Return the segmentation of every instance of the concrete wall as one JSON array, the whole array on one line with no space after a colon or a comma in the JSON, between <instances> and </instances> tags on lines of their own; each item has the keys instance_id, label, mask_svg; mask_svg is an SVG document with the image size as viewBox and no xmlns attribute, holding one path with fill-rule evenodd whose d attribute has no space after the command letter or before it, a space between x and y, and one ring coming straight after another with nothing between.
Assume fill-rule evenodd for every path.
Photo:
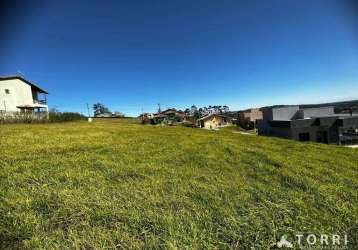
<instances>
[{"instance_id":1,"label":"concrete wall","mask_svg":"<svg viewBox=\"0 0 358 250\"><path fill-rule=\"evenodd\" d=\"M273 113L271 108L265 108L262 110L263 120L266 121L272 121L273 119Z\"/></svg>"},{"instance_id":2,"label":"concrete wall","mask_svg":"<svg viewBox=\"0 0 358 250\"><path fill-rule=\"evenodd\" d=\"M292 130L292 135L291 139L295 140L299 140L299 134L302 133L309 133L310 137L310 141L316 142L317 140L317 133L318 131L322 131L323 129L319 127L305 127L303 128L296 128ZM329 132L328 131L327 128L325 131Z\"/></svg>"},{"instance_id":3,"label":"concrete wall","mask_svg":"<svg viewBox=\"0 0 358 250\"><path fill-rule=\"evenodd\" d=\"M11 112L15 112L20 111L17 107L17 106L22 105L33 105L33 99L32 95L31 86L26 83L25 83L18 79L13 79L9 80L1 80L0 83L0 110L4 110ZM8 94L6 94L5 91L7 89L11 92Z\"/></svg>"},{"instance_id":4,"label":"concrete wall","mask_svg":"<svg viewBox=\"0 0 358 250\"><path fill-rule=\"evenodd\" d=\"M271 136L276 136L278 137L290 139L291 137L291 128L289 127L274 127L270 126L269 121L265 120L258 120L257 127L258 131L258 135Z\"/></svg>"},{"instance_id":5,"label":"concrete wall","mask_svg":"<svg viewBox=\"0 0 358 250\"><path fill-rule=\"evenodd\" d=\"M299 109L299 106L286 106L288 107L274 108L272 110L272 120L290 120L294 119L296 114Z\"/></svg>"},{"instance_id":6,"label":"concrete wall","mask_svg":"<svg viewBox=\"0 0 358 250\"><path fill-rule=\"evenodd\" d=\"M334 114L334 107L332 106L328 107L314 108L303 109L299 110L297 119L304 119L314 117L318 117L333 116Z\"/></svg>"},{"instance_id":7,"label":"concrete wall","mask_svg":"<svg viewBox=\"0 0 358 250\"><path fill-rule=\"evenodd\" d=\"M238 113L238 123L242 128L249 129L253 128L255 125L256 120L261 120L263 116L263 112L258 109L248 109L250 110L240 111Z\"/></svg>"},{"instance_id":8,"label":"concrete wall","mask_svg":"<svg viewBox=\"0 0 358 250\"><path fill-rule=\"evenodd\" d=\"M257 120L261 120L263 117L262 111L259 109L251 109L250 116L250 121L255 122Z\"/></svg>"},{"instance_id":9,"label":"concrete wall","mask_svg":"<svg viewBox=\"0 0 358 250\"><path fill-rule=\"evenodd\" d=\"M272 136L274 136L283 138L290 139L292 138L291 131L291 129L289 128L282 128L270 127L268 132L269 134L267 135Z\"/></svg>"},{"instance_id":10,"label":"concrete wall","mask_svg":"<svg viewBox=\"0 0 358 250\"><path fill-rule=\"evenodd\" d=\"M299 106L284 106L286 107L282 107L266 108L262 109L262 119L267 121L278 120L290 120L295 119L296 114L299 109Z\"/></svg>"}]
</instances>

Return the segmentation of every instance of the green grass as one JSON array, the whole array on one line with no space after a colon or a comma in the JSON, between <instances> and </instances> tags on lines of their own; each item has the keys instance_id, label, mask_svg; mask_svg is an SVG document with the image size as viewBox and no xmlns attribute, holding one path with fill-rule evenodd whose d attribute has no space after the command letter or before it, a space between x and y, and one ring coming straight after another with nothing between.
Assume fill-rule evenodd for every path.
<instances>
[{"instance_id":1,"label":"green grass","mask_svg":"<svg viewBox=\"0 0 358 250\"><path fill-rule=\"evenodd\" d=\"M301 232L349 234L349 240L356 236L358 221L358 150L321 144L303 143L273 138L236 134L228 129L216 132L182 127L164 127L136 124L130 120L98 120L91 124L84 122L56 124L16 125L0 125L0 248L19 249L103 249L122 248L203 249L210 248L267 249L275 245L282 234L292 235Z\"/></svg>"}]
</instances>

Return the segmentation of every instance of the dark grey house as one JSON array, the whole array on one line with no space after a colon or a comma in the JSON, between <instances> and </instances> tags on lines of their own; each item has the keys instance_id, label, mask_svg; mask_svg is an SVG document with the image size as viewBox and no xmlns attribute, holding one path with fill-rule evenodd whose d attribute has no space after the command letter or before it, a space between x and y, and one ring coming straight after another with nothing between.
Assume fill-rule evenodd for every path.
<instances>
[{"instance_id":1,"label":"dark grey house","mask_svg":"<svg viewBox=\"0 0 358 250\"><path fill-rule=\"evenodd\" d=\"M261 135L273 136L302 141L310 141L334 144L351 144L358 143L358 116L347 114L334 114L334 107L306 108L300 110L299 106L281 106L279 107L272 107L262 108L263 115L263 119L258 122L258 134Z\"/></svg>"}]
</instances>

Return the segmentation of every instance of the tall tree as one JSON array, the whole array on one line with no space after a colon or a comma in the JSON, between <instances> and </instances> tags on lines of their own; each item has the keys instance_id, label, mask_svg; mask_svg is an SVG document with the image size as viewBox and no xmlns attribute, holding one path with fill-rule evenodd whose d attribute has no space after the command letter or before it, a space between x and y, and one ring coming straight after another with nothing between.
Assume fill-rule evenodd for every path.
<instances>
[{"instance_id":1,"label":"tall tree","mask_svg":"<svg viewBox=\"0 0 358 250\"><path fill-rule=\"evenodd\" d=\"M196 106L194 105L192 105L191 108L191 113L190 111L191 115L192 116L196 119L198 119L200 115L199 116L199 112Z\"/></svg>"},{"instance_id":2,"label":"tall tree","mask_svg":"<svg viewBox=\"0 0 358 250\"><path fill-rule=\"evenodd\" d=\"M109 109L104 105L100 103L97 103L93 105L94 114L95 116L101 114L110 113Z\"/></svg>"},{"instance_id":3,"label":"tall tree","mask_svg":"<svg viewBox=\"0 0 358 250\"><path fill-rule=\"evenodd\" d=\"M229 111L229 107L226 105L223 106L223 111L224 113L228 113Z\"/></svg>"}]
</instances>

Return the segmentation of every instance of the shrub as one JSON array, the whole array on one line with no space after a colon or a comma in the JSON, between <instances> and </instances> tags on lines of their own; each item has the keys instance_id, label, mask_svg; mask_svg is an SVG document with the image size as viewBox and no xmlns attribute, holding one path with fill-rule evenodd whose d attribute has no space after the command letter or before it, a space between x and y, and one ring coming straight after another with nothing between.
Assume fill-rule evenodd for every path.
<instances>
[{"instance_id":1,"label":"shrub","mask_svg":"<svg viewBox=\"0 0 358 250\"><path fill-rule=\"evenodd\" d=\"M87 118L86 117L79 113L69 112L49 112L48 119L47 118L47 114L44 112L37 113L29 112L23 112L25 113L19 112L9 112L7 113L0 113L0 124L23 123L38 123L57 122L76 121L80 120L84 120Z\"/></svg>"},{"instance_id":2,"label":"shrub","mask_svg":"<svg viewBox=\"0 0 358 250\"><path fill-rule=\"evenodd\" d=\"M71 112L62 112L64 113L58 112L50 112L49 115L49 122L63 122L72 121L85 120L86 118L85 116L79 113Z\"/></svg>"},{"instance_id":3,"label":"shrub","mask_svg":"<svg viewBox=\"0 0 358 250\"><path fill-rule=\"evenodd\" d=\"M187 121L186 122L182 122L181 125L185 127L196 127L194 123Z\"/></svg>"},{"instance_id":4,"label":"shrub","mask_svg":"<svg viewBox=\"0 0 358 250\"><path fill-rule=\"evenodd\" d=\"M39 123L46 122L46 113L40 112L41 113L25 112L6 112L8 113L3 112L1 113L0 114L0 124L11 123Z\"/></svg>"}]
</instances>

